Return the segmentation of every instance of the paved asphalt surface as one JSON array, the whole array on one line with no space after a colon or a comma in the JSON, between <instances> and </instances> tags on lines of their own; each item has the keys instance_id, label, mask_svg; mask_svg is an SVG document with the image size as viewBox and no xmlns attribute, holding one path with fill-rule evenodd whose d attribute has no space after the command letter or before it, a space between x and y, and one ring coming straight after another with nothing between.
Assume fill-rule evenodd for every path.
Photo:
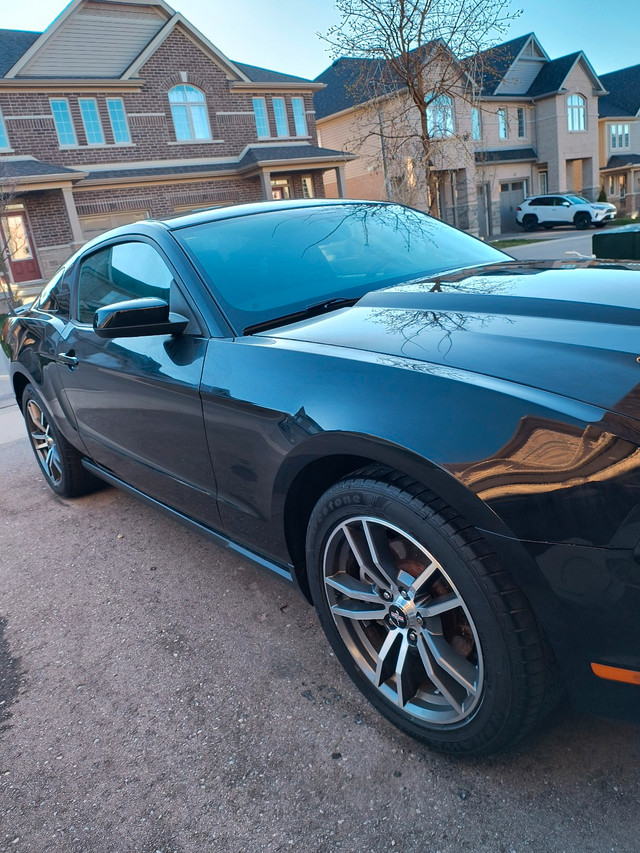
<instances>
[{"instance_id":1,"label":"paved asphalt surface","mask_svg":"<svg viewBox=\"0 0 640 853\"><path fill-rule=\"evenodd\" d=\"M18 413L6 393L6 364L0 363L0 770L0 853L129 853L253 853L257 851L407 851L411 853L547 853L636 853L640 848L640 728L574 714L565 704L532 736L508 754L486 760L453 760L431 752L389 726L360 696L333 657L316 622L314 611L284 583L110 487L74 502L58 499L45 485L25 437Z\"/></svg>"}]
</instances>

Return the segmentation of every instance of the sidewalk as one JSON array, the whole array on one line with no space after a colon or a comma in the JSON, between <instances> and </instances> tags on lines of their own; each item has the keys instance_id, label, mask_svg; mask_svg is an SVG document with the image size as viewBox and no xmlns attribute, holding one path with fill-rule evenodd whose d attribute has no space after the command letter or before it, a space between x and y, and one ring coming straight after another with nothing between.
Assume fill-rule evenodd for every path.
<instances>
[{"instance_id":1,"label":"sidewalk","mask_svg":"<svg viewBox=\"0 0 640 853\"><path fill-rule=\"evenodd\" d=\"M24 421L20 411L17 406L9 378L9 363L4 353L0 348L0 445L9 443L26 437Z\"/></svg>"}]
</instances>

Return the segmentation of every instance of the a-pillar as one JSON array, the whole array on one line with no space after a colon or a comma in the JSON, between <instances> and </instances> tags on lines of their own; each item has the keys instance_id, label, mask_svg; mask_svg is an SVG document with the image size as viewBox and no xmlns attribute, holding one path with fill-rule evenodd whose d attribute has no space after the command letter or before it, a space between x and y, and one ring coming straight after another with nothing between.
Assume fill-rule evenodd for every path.
<instances>
[{"instance_id":1,"label":"a-pillar","mask_svg":"<svg viewBox=\"0 0 640 853\"><path fill-rule=\"evenodd\" d=\"M262 170L260 173L260 177L262 189L263 199L266 200L273 200L273 196L271 184L271 174L269 170Z\"/></svg>"}]
</instances>

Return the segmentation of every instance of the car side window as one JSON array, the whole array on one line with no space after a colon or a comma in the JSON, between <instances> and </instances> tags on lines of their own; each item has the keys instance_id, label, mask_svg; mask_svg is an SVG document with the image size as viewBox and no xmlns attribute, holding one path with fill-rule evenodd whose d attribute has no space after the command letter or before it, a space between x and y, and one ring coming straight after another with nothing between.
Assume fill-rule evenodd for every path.
<instances>
[{"instance_id":1,"label":"car side window","mask_svg":"<svg viewBox=\"0 0 640 853\"><path fill-rule=\"evenodd\" d=\"M95 311L100 307L127 300L145 297L158 297L170 303L171 286L174 281L173 273L156 250L147 243L140 242L117 243L94 253L81 262L78 283L78 319L81 323L92 324Z\"/></svg>"},{"instance_id":2,"label":"car side window","mask_svg":"<svg viewBox=\"0 0 640 853\"><path fill-rule=\"evenodd\" d=\"M543 197L534 198L530 203L531 206L548 206L550 202L549 199Z\"/></svg>"},{"instance_id":3,"label":"car side window","mask_svg":"<svg viewBox=\"0 0 640 853\"><path fill-rule=\"evenodd\" d=\"M57 272L43 291L38 300L35 307L42 311L53 314L62 319L67 321L70 317L71 307L71 289L70 284L71 276L71 272L63 268Z\"/></svg>"}]
</instances>

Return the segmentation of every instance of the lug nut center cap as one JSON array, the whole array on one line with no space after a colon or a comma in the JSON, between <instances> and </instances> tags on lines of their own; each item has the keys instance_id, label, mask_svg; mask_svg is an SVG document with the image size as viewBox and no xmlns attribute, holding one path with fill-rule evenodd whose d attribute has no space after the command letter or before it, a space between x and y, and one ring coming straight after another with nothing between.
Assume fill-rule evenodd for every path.
<instances>
[{"instance_id":1,"label":"lug nut center cap","mask_svg":"<svg viewBox=\"0 0 640 853\"><path fill-rule=\"evenodd\" d=\"M408 619L402 609L396 605L392 605L389 609L389 619L393 625L394 625L398 628L406 628L408 625Z\"/></svg>"}]
</instances>

